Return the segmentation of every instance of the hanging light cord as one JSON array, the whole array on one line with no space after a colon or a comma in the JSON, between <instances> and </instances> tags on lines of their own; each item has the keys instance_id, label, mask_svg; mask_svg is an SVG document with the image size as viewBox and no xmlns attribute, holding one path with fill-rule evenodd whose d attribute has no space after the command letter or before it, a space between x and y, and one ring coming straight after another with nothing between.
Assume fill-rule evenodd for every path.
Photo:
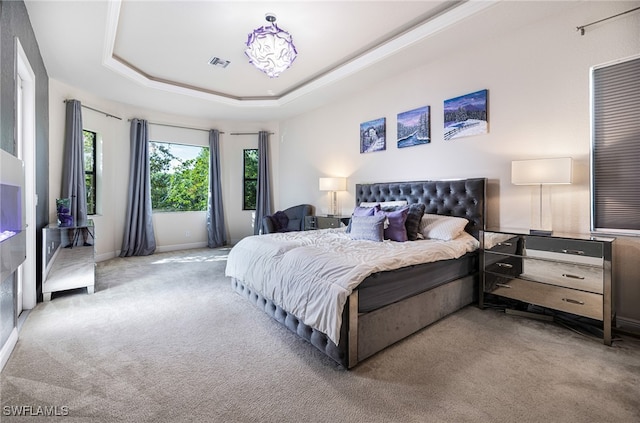
<instances>
[{"instance_id":1,"label":"hanging light cord","mask_svg":"<svg viewBox=\"0 0 640 423\"><path fill-rule=\"evenodd\" d=\"M585 32L585 28L602 22L607 20L627 14L640 9L640 7L637 7L618 14L605 18L601 19L597 21L593 22L580 26L576 27L576 31L580 31L581 35L584 35Z\"/></svg>"}]
</instances>

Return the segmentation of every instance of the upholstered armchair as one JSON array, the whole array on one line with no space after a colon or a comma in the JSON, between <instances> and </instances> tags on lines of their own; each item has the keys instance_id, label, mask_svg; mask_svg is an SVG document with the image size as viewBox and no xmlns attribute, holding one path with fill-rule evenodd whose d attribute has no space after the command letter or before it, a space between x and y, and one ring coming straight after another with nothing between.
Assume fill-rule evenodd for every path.
<instances>
[{"instance_id":1,"label":"upholstered armchair","mask_svg":"<svg viewBox=\"0 0 640 423\"><path fill-rule=\"evenodd\" d=\"M262 234L266 234L278 232L300 231L304 230L305 216L310 216L314 215L314 206L307 204L302 204L288 208L282 211L278 211L272 215L263 216L262 227Z\"/></svg>"}]
</instances>

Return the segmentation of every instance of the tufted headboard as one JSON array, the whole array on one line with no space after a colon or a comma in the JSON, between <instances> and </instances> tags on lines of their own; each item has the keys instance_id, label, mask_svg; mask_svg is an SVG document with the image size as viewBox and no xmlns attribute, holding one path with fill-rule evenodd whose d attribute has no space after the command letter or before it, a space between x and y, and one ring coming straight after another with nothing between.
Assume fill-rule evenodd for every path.
<instances>
[{"instance_id":1,"label":"tufted headboard","mask_svg":"<svg viewBox=\"0 0 640 423\"><path fill-rule=\"evenodd\" d=\"M475 237L479 237L479 231L485 228L485 200L486 178L472 178L468 179L433 181L421 181L356 184L356 206L363 202L375 202L405 200L410 204L415 203L424 203L426 207L425 213L447 215L466 218L470 221L465 230Z\"/></svg>"}]
</instances>

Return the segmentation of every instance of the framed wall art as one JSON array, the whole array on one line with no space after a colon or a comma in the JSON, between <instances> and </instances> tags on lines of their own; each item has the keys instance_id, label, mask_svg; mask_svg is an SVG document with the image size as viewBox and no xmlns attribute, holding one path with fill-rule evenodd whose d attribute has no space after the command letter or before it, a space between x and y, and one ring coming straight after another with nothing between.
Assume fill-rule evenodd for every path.
<instances>
[{"instance_id":1,"label":"framed wall art","mask_svg":"<svg viewBox=\"0 0 640 423\"><path fill-rule=\"evenodd\" d=\"M397 114L397 147L401 148L430 143L430 106L425 106Z\"/></svg>"},{"instance_id":2,"label":"framed wall art","mask_svg":"<svg viewBox=\"0 0 640 423\"><path fill-rule=\"evenodd\" d=\"M488 90L485 89L444 101L444 138L445 140L488 133Z\"/></svg>"},{"instance_id":3,"label":"framed wall art","mask_svg":"<svg viewBox=\"0 0 640 423\"><path fill-rule=\"evenodd\" d=\"M385 150L386 148L386 118L381 118L365 122L360 124L360 153L364 153Z\"/></svg>"}]
</instances>

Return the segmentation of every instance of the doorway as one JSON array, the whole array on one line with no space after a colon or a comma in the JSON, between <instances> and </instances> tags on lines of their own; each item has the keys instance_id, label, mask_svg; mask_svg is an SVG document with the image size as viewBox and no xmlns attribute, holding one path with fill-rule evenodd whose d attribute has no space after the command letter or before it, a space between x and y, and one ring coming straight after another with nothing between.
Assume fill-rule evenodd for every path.
<instances>
[{"instance_id":1,"label":"doorway","mask_svg":"<svg viewBox=\"0 0 640 423\"><path fill-rule=\"evenodd\" d=\"M35 159L35 74L17 37L15 41L16 61L16 118L15 127L16 155L24 162L25 180L25 196L26 250L26 259L16 272L17 282L17 303L16 316L20 316L21 311L34 308L36 304L36 209L37 203L35 170L36 166Z\"/></svg>"}]
</instances>

